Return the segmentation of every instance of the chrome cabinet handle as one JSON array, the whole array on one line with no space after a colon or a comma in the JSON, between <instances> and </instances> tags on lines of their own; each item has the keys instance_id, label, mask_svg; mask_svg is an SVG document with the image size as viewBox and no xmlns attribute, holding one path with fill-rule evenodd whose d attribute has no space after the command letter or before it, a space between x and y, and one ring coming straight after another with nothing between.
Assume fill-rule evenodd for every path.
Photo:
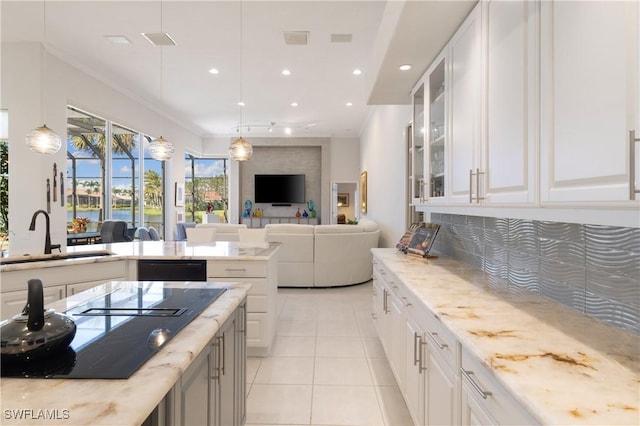
<instances>
[{"instance_id":1,"label":"chrome cabinet handle","mask_svg":"<svg viewBox=\"0 0 640 426\"><path fill-rule=\"evenodd\" d=\"M630 196L630 200L635 200L635 193L636 195L635 186L635 144L636 140L635 135L635 130L630 130L629 133L629 179Z\"/></svg>"},{"instance_id":2,"label":"chrome cabinet handle","mask_svg":"<svg viewBox=\"0 0 640 426\"><path fill-rule=\"evenodd\" d=\"M215 343L212 344L213 348L212 354L214 358L212 362L212 370L211 379L213 380L217 380L220 378L219 361L220 355L219 348L220 346L219 341L219 337L215 337Z\"/></svg>"},{"instance_id":3,"label":"chrome cabinet handle","mask_svg":"<svg viewBox=\"0 0 640 426\"><path fill-rule=\"evenodd\" d=\"M474 174L472 169L470 169L469 172L469 202L470 204L473 203L473 176Z\"/></svg>"},{"instance_id":4,"label":"chrome cabinet handle","mask_svg":"<svg viewBox=\"0 0 640 426\"><path fill-rule=\"evenodd\" d=\"M427 368L424 364L423 361L424 361L423 356L423 346L427 345L427 342L421 339L420 338L419 357L419 373L421 373L427 370Z\"/></svg>"},{"instance_id":5,"label":"chrome cabinet handle","mask_svg":"<svg viewBox=\"0 0 640 426\"><path fill-rule=\"evenodd\" d=\"M413 305L408 301L407 297L405 297L403 296L402 298L404 302L404 305L407 307L409 307Z\"/></svg>"},{"instance_id":6,"label":"chrome cabinet handle","mask_svg":"<svg viewBox=\"0 0 640 426\"><path fill-rule=\"evenodd\" d=\"M486 173L484 172L480 172L480 170L478 169L476 169L476 193L477 191L476 198L476 202L479 203L480 201L485 199L484 197L480 197L480 175L484 175Z\"/></svg>"},{"instance_id":7,"label":"chrome cabinet handle","mask_svg":"<svg viewBox=\"0 0 640 426\"><path fill-rule=\"evenodd\" d=\"M225 271L230 272L246 272L246 268L226 268Z\"/></svg>"},{"instance_id":8,"label":"chrome cabinet handle","mask_svg":"<svg viewBox=\"0 0 640 426\"><path fill-rule=\"evenodd\" d=\"M439 349L443 350L444 348L448 347L448 344L441 342L441 340L439 338L438 333L434 332L429 332L429 336L430 335L433 342L437 345Z\"/></svg>"},{"instance_id":9,"label":"chrome cabinet handle","mask_svg":"<svg viewBox=\"0 0 640 426\"><path fill-rule=\"evenodd\" d=\"M417 366L420 360L419 361L419 356L418 349L420 346L422 337L416 332L414 332L414 366Z\"/></svg>"},{"instance_id":10,"label":"chrome cabinet handle","mask_svg":"<svg viewBox=\"0 0 640 426\"><path fill-rule=\"evenodd\" d=\"M387 299L388 295L388 291L385 289L383 289L383 311L385 314L389 313L388 308L388 301Z\"/></svg>"},{"instance_id":11,"label":"chrome cabinet handle","mask_svg":"<svg viewBox=\"0 0 640 426\"><path fill-rule=\"evenodd\" d=\"M377 315L375 313L371 313L372 319L375 320L377 319Z\"/></svg>"},{"instance_id":12,"label":"chrome cabinet handle","mask_svg":"<svg viewBox=\"0 0 640 426\"><path fill-rule=\"evenodd\" d=\"M221 342L220 347L220 359L221 357L220 367L221 375L225 376L225 337L226 333L223 333L219 338Z\"/></svg>"},{"instance_id":13,"label":"chrome cabinet handle","mask_svg":"<svg viewBox=\"0 0 640 426\"><path fill-rule=\"evenodd\" d=\"M483 399L487 399L487 397L492 395L492 392L483 390L473 379L473 378L470 376L474 374L473 371L468 371L463 368L459 368L462 374L469 382L476 391L480 394Z\"/></svg>"}]
</instances>

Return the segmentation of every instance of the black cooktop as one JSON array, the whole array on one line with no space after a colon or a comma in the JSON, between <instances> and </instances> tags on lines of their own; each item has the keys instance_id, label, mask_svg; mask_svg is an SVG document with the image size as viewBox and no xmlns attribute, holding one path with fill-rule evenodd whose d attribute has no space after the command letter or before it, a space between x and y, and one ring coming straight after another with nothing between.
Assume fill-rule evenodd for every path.
<instances>
[{"instance_id":1,"label":"black cooktop","mask_svg":"<svg viewBox=\"0 0 640 426\"><path fill-rule=\"evenodd\" d=\"M223 293L226 289L194 288L168 288L158 282L128 284L111 293L98 297L65 313L76 321L77 332L69 348L50 357L33 363L23 362L2 362L1 377L66 378L81 379L125 379L129 377L159 350L167 342Z\"/></svg>"}]
</instances>

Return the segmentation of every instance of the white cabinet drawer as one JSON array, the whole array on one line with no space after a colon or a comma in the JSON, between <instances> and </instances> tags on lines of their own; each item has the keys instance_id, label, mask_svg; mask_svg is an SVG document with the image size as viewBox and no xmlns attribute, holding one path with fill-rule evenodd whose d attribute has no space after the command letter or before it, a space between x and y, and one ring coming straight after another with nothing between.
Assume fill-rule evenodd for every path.
<instances>
[{"instance_id":1,"label":"white cabinet drawer","mask_svg":"<svg viewBox=\"0 0 640 426\"><path fill-rule=\"evenodd\" d=\"M267 262L252 261L250 262L238 261L207 261L207 275L208 279L216 278L237 277L267 277Z\"/></svg>"},{"instance_id":2,"label":"white cabinet drawer","mask_svg":"<svg viewBox=\"0 0 640 426\"><path fill-rule=\"evenodd\" d=\"M458 345L456 337L442 324L439 318L429 311L423 318L425 322L423 325L426 337L432 352L436 353L454 370L456 369L458 352Z\"/></svg>"},{"instance_id":3,"label":"white cabinet drawer","mask_svg":"<svg viewBox=\"0 0 640 426\"><path fill-rule=\"evenodd\" d=\"M49 267L41 267L33 269L11 271L2 273L2 292L21 290L26 289L28 280L32 278L40 278L43 283L43 287L87 282L106 281L122 279L127 278L127 263L123 260L117 261L79 264L71 265L67 264Z\"/></svg>"},{"instance_id":4,"label":"white cabinet drawer","mask_svg":"<svg viewBox=\"0 0 640 426\"><path fill-rule=\"evenodd\" d=\"M499 424L513 424L524 425L539 424L511 395L496 379L492 377L490 372L478 359L463 348L462 353L460 375L464 392L484 411Z\"/></svg>"},{"instance_id":5,"label":"white cabinet drawer","mask_svg":"<svg viewBox=\"0 0 640 426\"><path fill-rule=\"evenodd\" d=\"M19 290L21 291L8 292L0 294L0 310L1 316L0 320L8 319L21 312L27 302L28 290ZM44 304L45 308L51 303L66 297L66 291L65 286L54 286L43 288Z\"/></svg>"}]
</instances>

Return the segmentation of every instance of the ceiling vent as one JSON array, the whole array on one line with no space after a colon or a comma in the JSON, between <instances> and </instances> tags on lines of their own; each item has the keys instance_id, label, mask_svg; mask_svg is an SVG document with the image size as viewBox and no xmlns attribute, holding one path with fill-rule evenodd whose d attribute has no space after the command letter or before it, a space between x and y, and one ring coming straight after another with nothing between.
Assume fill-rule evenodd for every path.
<instances>
[{"instance_id":1,"label":"ceiling vent","mask_svg":"<svg viewBox=\"0 0 640 426\"><path fill-rule=\"evenodd\" d=\"M156 46L175 46L176 42L172 39L170 35L166 33L142 33L143 36L152 44Z\"/></svg>"},{"instance_id":2,"label":"ceiling vent","mask_svg":"<svg viewBox=\"0 0 640 426\"><path fill-rule=\"evenodd\" d=\"M331 42L334 43L351 43L352 41L352 34L331 34Z\"/></svg>"},{"instance_id":3,"label":"ceiling vent","mask_svg":"<svg viewBox=\"0 0 640 426\"><path fill-rule=\"evenodd\" d=\"M309 31L288 31L284 32L284 36L285 44L290 45L305 45L309 44Z\"/></svg>"}]
</instances>

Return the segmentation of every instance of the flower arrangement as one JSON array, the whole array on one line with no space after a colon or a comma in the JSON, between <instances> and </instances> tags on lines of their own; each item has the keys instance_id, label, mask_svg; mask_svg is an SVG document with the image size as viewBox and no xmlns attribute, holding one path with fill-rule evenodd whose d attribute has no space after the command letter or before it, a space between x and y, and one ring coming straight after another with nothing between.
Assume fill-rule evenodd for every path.
<instances>
[{"instance_id":1,"label":"flower arrangement","mask_svg":"<svg viewBox=\"0 0 640 426\"><path fill-rule=\"evenodd\" d=\"M71 222L73 233L79 233L86 232L86 230L87 224L91 222L89 218L83 217L76 217Z\"/></svg>"}]
</instances>

